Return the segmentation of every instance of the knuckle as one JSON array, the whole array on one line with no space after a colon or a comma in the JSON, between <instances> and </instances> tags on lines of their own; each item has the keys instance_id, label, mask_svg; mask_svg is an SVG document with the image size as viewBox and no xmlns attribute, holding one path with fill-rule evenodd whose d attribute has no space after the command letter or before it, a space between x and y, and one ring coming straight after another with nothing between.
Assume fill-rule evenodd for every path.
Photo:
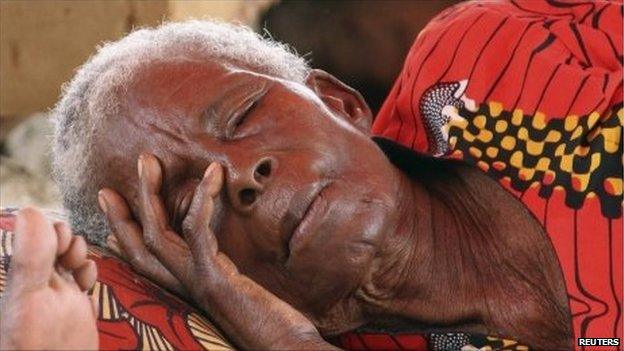
<instances>
[{"instance_id":1,"label":"knuckle","mask_svg":"<svg viewBox=\"0 0 624 351\"><path fill-rule=\"evenodd\" d=\"M193 220L191 217L187 217L182 223L182 230L184 235L187 236L193 232L194 228L193 224Z\"/></svg>"},{"instance_id":2,"label":"knuckle","mask_svg":"<svg viewBox=\"0 0 624 351\"><path fill-rule=\"evenodd\" d=\"M132 255L129 259L130 263L133 267L138 268L142 266L143 260L142 256L140 255Z\"/></svg>"},{"instance_id":3,"label":"knuckle","mask_svg":"<svg viewBox=\"0 0 624 351\"><path fill-rule=\"evenodd\" d=\"M156 245L156 241L155 236L152 231L146 231L144 237L144 241L145 245L149 248L154 248Z\"/></svg>"},{"instance_id":4,"label":"knuckle","mask_svg":"<svg viewBox=\"0 0 624 351\"><path fill-rule=\"evenodd\" d=\"M109 219L107 222L112 232L119 234L121 234L125 233L128 223L127 223L123 221L113 221Z\"/></svg>"}]
</instances>

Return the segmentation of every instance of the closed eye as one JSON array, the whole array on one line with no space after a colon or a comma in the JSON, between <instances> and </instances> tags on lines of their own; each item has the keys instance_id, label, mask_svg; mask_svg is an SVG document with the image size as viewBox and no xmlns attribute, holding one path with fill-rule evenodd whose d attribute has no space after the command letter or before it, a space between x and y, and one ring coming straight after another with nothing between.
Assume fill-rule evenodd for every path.
<instances>
[{"instance_id":1,"label":"closed eye","mask_svg":"<svg viewBox=\"0 0 624 351\"><path fill-rule=\"evenodd\" d=\"M235 111L228 121L226 127L226 133L229 138L233 138L238 128L242 126L257 106L261 99L266 94L266 90L262 90L264 91L260 91L242 104L240 108Z\"/></svg>"},{"instance_id":2,"label":"closed eye","mask_svg":"<svg viewBox=\"0 0 624 351\"><path fill-rule=\"evenodd\" d=\"M254 110L256 106L258 101L254 100L249 105L244 108L242 113L239 114L239 116L235 117L232 122L234 131L243 124L252 111Z\"/></svg>"}]
</instances>

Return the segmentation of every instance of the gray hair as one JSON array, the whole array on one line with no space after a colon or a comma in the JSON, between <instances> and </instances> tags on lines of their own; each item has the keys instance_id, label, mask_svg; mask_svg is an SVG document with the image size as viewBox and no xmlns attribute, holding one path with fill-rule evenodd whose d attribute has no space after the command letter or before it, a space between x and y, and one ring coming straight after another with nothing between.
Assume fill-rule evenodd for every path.
<instances>
[{"instance_id":1,"label":"gray hair","mask_svg":"<svg viewBox=\"0 0 624 351\"><path fill-rule=\"evenodd\" d=\"M61 98L51 113L55 128L53 147L53 172L60 189L69 220L75 232L84 236L90 242L103 245L109 232L105 220L97 205L97 192L101 183L99 153L92 146L93 137L98 132L101 121L119 114L123 107L119 92L124 90L132 81L134 72L152 62L168 62L184 60L218 60L250 69L260 73L300 83L304 81L310 69L305 60L283 44L261 36L245 26L212 21L190 21L178 23L165 23L158 27L136 30L118 41L99 46L96 54L80 67L72 80L64 86Z\"/></svg>"}]
</instances>

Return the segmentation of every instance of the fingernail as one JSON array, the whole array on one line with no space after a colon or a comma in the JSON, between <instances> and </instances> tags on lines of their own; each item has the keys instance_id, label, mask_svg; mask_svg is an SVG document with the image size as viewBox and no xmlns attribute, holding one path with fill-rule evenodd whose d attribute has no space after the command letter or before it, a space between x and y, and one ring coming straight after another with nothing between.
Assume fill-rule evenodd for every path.
<instances>
[{"instance_id":1,"label":"fingernail","mask_svg":"<svg viewBox=\"0 0 624 351\"><path fill-rule=\"evenodd\" d=\"M106 214L108 210L105 198L104 197L102 194L102 191L101 191L99 192L98 193L98 202L100 207L102 211Z\"/></svg>"},{"instance_id":2,"label":"fingernail","mask_svg":"<svg viewBox=\"0 0 624 351\"><path fill-rule=\"evenodd\" d=\"M214 175L214 174L216 167L216 163L211 163L208 167L205 172L204 177L205 178L211 179Z\"/></svg>"},{"instance_id":3,"label":"fingernail","mask_svg":"<svg viewBox=\"0 0 624 351\"><path fill-rule=\"evenodd\" d=\"M140 155L138 158L137 164L138 174L139 178L142 178L143 168L143 155Z\"/></svg>"},{"instance_id":4,"label":"fingernail","mask_svg":"<svg viewBox=\"0 0 624 351\"><path fill-rule=\"evenodd\" d=\"M107 247L116 253L120 253L121 252L119 247L118 242L114 234L109 234L106 239Z\"/></svg>"},{"instance_id":5,"label":"fingernail","mask_svg":"<svg viewBox=\"0 0 624 351\"><path fill-rule=\"evenodd\" d=\"M107 236L106 241L107 247L109 247L110 248L115 246L116 244L115 240L113 239L114 237L112 233Z\"/></svg>"}]
</instances>

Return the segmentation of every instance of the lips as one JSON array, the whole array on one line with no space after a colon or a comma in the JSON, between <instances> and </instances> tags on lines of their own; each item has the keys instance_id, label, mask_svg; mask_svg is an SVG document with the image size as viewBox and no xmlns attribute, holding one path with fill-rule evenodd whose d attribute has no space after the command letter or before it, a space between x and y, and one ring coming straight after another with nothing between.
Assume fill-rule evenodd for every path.
<instances>
[{"instance_id":1,"label":"lips","mask_svg":"<svg viewBox=\"0 0 624 351\"><path fill-rule=\"evenodd\" d=\"M328 182L317 182L304 187L296 192L291 199L287 207L287 210L282 220L281 227L281 231L285 238L285 247L288 257L289 253L289 244L295 232L310 211L312 205L318 197L319 193L328 185Z\"/></svg>"}]
</instances>

